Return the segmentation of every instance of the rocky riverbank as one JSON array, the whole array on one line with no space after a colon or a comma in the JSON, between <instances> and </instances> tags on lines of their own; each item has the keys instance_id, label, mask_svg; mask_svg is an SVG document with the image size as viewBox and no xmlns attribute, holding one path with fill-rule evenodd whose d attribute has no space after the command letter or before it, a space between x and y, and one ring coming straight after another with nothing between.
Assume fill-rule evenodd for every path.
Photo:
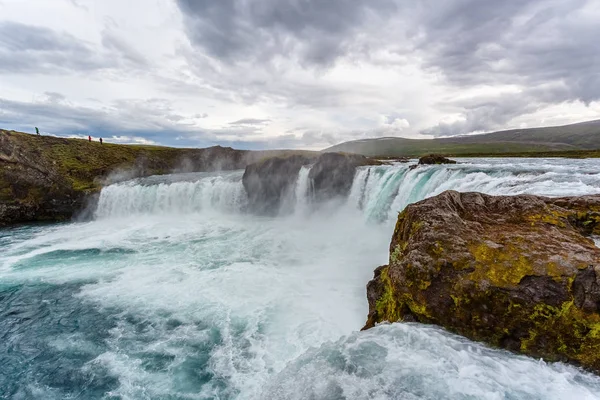
<instances>
[{"instance_id":1,"label":"rocky riverbank","mask_svg":"<svg viewBox=\"0 0 600 400\"><path fill-rule=\"evenodd\" d=\"M368 285L369 317L365 329L383 321L412 321L440 325L458 334L502 348L551 361L567 361L600 373L600 250L589 236L600 233L600 196L593 196L553 199L534 196L489 196L477 193L461 193L450 191L407 207L399 216L390 247L389 264L378 268L373 279Z\"/></svg>"}]
</instances>

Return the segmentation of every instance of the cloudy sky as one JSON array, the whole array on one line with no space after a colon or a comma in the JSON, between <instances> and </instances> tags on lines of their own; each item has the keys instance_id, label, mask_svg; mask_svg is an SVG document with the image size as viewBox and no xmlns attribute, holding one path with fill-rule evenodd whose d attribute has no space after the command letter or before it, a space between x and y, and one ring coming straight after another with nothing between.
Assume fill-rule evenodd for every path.
<instances>
[{"instance_id":1,"label":"cloudy sky","mask_svg":"<svg viewBox=\"0 0 600 400\"><path fill-rule=\"evenodd\" d=\"M67 136L93 134L114 142L189 146L228 145L240 148L324 148L343 141L371 137L394 136L413 138L438 137L502 129L562 124L600 118L600 0L589 0L126 0L0 0L0 127L31 132L36 125L45 133Z\"/></svg>"}]
</instances>

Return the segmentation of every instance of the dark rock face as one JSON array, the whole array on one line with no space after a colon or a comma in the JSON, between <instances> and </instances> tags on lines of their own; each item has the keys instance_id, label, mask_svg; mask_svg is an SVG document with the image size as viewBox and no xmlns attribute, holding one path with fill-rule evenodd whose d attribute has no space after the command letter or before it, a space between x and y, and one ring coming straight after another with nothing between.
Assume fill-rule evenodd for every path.
<instances>
[{"instance_id":1,"label":"dark rock face","mask_svg":"<svg viewBox=\"0 0 600 400\"><path fill-rule=\"evenodd\" d=\"M440 155L432 154L430 155L424 156L419 159L419 165L427 165L448 164L456 164L456 161L448 159Z\"/></svg>"},{"instance_id":2,"label":"dark rock face","mask_svg":"<svg viewBox=\"0 0 600 400\"><path fill-rule=\"evenodd\" d=\"M459 193L451 191L409 206L399 216L391 244L389 264L376 269L374 278L367 286L369 306L368 328L381 321L414 321L437 324L471 339L551 361L568 361L600 373L600 250L587 235L600 233L600 196L555 199L533 196L489 196L477 193Z\"/></svg>"},{"instance_id":3,"label":"dark rock face","mask_svg":"<svg viewBox=\"0 0 600 400\"><path fill-rule=\"evenodd\" d=\"M284 158L274 157L247 166L243 178L243 184L248 195L250 208L253 212L266 215L274 215L280 212L282 204L293 195L299 172L302 166L312 164L309 174L309 178L312 182L311 194L316 202L347 196L351 188L357 167L365 165L375 165L380 163L359 155L350 155L335 153L325 153L314 159L297 155Z\"/></svg>"},{"instance_id":4,"label":"dark rock face","mask_svg":"<svg viewBox=\"0 0 600 400\"><path fill-rule=\"evenodd\" d=\"M249 206L252 211L260 214L269 215L276 215L280 210L283 199L287 196L291 195L297 181L299 172L302 167L310 163L312 159L302 156L297 155L284 158L273 157L247 166L243 176L243 185L248 196Z\"/></svg>"},{"instance_id":5,"label":"dark rock face","mask_svg":"<svg viewBox=\"0 0 600 400\"><path fill-rule=\"evenodd\" d=\"M377 163L363 156L350 154L332 153L325 153L320 156L312 167L309 174L309 178L313 180L314 200L321 201L337 197L344 197L348 195L350 191L356 171L357 166L372 165Z\"/></svg>"}]
</instances>

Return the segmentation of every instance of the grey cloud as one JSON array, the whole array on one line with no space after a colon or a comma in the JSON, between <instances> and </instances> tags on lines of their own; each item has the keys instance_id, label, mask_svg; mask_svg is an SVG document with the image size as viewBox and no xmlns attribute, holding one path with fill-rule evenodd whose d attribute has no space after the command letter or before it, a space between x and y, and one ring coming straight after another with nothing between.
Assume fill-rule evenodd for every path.
<instances>
[{"instance_id":1,"label":"grey cloud","mask_svg":"<svg viewBox=\"0 0 600 400\"><path fill-rule=\"evenodd\" d=\"M148 62L144 56L132 46L128 44L125 40L109 30L105 30L102 34L102 44L105 48L118 54L126 61L138 66L143 67L148 65Z\"/></svg>"},{"instance_id":2,"label":"grey cloud","mask_svg":"<svg viewBox=\"0 0 600 400\"><path fill-rule=\"evenodd\" d=\"M107 138L115 137L115 142L126 138L140 142L145 140L172 146L187 146L204 147L218 144L257 149L264 148L275 148L284 145L296 147L300 145L298 141L294 142L291 135L271 139L245 140L250 134L254 137L261 134L260 127L250 126L244 129L201 129L184 121L188 118L175 112L169 101L162 99L139 100L127 99L118 100L108 106L97 108L74 106L59 93L47 93L43 101L31 102L20 102L0 98L0 125L4 128L30 131L37 125L42 132L68 137L90 134ZM62 101L52 101L58 98Z\"/></svg>"},{"instance_id":3,"label":"grey cloud","mask_svg":"<svg viewBox=\"0 0 600 400\"><path fill-rule=\"evenodd\" d=\"M106 30L102 34L102 48L81 40L67 33L55 31L49 28L34 26L8 21L0 21L0 73L36 73L51 74L75 72L85 72L116 68L121 68L121 73L127 73L126 69L147 67L148 63L140 53L115 34Z\"/></svg>"},{"instance_id":4,"label":"grey cloud","mask_svg":"<svg viewBox=\"0 0 600 400\"><path fill-rule=\"evenodd\" d=\"M467 0L463 1L453 0L430 8L431 12L424 13L422 29L423 35L418 47L423 54L427 66L441 72L453 88L457 89L479 85L518 85L524 88L520 95L503 96L491 104L486 98L478 103L464 105L463 109L466 120L452 124L441 124L423 132L428 134L441 135L462 134L478 130L486 130L504 127L511 119L545 105L571 101L580 101L587 103L600 99L600 39L600 25L597 18L600 13L600 8L592 1L579 0L568 2L531 0L485 1ZM585 7L595 7L595 14Z\"/></svg>"},{"instance_id":5,"label":"grey cloud","mask_svg":"<svg viewBox=\"0 0 600 400\"><path fill-rule=\"evenodd\" d=\"M60 103L65 101L66 97L60 93L54 92L43 92L46 97L46 101L50 103Z\"/></svg>"},{"instance_id":6,"label":"grey cloud","mask_svg":"<svg viewBox=\"0 0 600 400\"><path fill-rule=\"evenodd\" d=\"M235 102L254 103L263 99L314 108L343 106L348 92L355 93L361 88L327 86L322 82L316 85L282 79L282 59L295 66L325 68L341 57L359 61L371 61L371 54L378 50L418 55L425 68L432 70L442 78L440 83L454 92L482 85L516 85L523 88L523 95L480 99L469 104L459 102L443 106L464 114L465 121L452 124L440 124L422 132L436 135L459 134L502 127L516 117L546 105L578 100L587 103L600 99L600 31L598 3L593 0L576 0L568 2L556 0L450 0L446 1L426 0L416 3L395 0L275 1L248 2L240 0L209 1L177 0L190 41L200 53L187 57L200 76L221 95L226 92ZM395 66L386 60L386 68Z\"/></svg>"},{"instance_id":7,"label":"grey cloud","mask_svg":"<svg viewBox=\"0 0 600 400\"><path fill-rule=\"evenodd\" d=\"M338 0L332 1L310 0L268 0L257 2L250 2L242 0L176 0L183 14L187 33L192 43L203 49L213 57L230 62L235 62L252 60L269 61L278 56L295 59L302 64L328 65L345 53L355 37L369 21L386 15L396 7L393 0Z\"/></svg>"},{"instance_id":8,"label":"grey cloud","mask_svg":"<svg viewBox=\"0 0 600 400\"><path fill-rule=\"evenodd\" d=\"M262 119L248 118L244 118L246 119L241 119L236 121L230 122L229 125L262 125L267 124L272 121L269 119Z\"/></svg>"},{"instance_id":9,"label":"grey cloud","mask_svg":"<svg viewBox=\"0 0 600 400\"><path fill-rule=\"evenodd\" d=\"M71 4L77 8L79 8L86 11L89 11L88 7L80 3L80 0L68 0Z\"/></svg>"},{"instance_id":10,"label":"grey cloud","mask_svg":"<svg viewBox=\"0 0 600 400\"><path fill-rule=\"evenodd\" d=\"M57 32L47 28L32 26L3 20L0 24L0 72L16 72L20 73L74 70L92 70L109 66L109 60L103 60L95 54L91 47L69 34Z\"/></svg>"},{"instance_id":11,"label":"grey cloud","mask_svg":"<svg viewBox=\"0 0 600 400\"><path fill-rule=\"evenodd\" d=\"M439 137L443 137L461 135L474 132L485 132L505 128L512 119L521 115L532 113L546 105L551 104L551 101L545 101L543 92L539 94L532 91L528 93L508 93L492 97L482 97L463 102L457 103L464 111L464 118L455 122L449 123L443 122L422 131L423 134Z\"/></svg>"}]
</instances>

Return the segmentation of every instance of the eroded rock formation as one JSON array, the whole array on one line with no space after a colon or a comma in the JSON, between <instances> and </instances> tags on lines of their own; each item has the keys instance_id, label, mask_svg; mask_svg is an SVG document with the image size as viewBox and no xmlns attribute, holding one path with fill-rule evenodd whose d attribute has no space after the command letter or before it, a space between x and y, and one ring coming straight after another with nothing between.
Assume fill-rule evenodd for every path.
<instances>
[{"instance_id":1,"label":"eroded rock formation","mask_svg":"<svg viewBox=\"0 0 600 400\"><path fill-rule=\"evenodd\" d=\"M588 235L600 234L600 196L553 199L528 195L495 197L477 193L448 192L409 206L399 216L390 247L389 264L378 268L373 279L368 285L369 316L365 329L381 321L413 321L436 324L472 339L550 361L568 361L600 373L600 250Z\"/></svg>"},{"instance_id":2,"label":"eroded rock formation","mask_svg":"<svg viewBox=\"0 0 600 400\"><path fill-rule=\"evenodd\" d=\"M325 153L315 157L308 157L300 155L285 157L271 157L247 166L243 178L243 184L248 196L251 211L261 214L274 215L280 212L283 204L293 196L293 191L297 182L300 169L304 166L310 166L309 178L311 182L311 196L318 202L335 198L347 196L351 188L357 166L376 165L381 163L365 156L336 153Z\"/></svg>"},{"instance_id":3,"label":"eroded rock formation","mask_svg":"<svg viewBox=\"0 0 600 400\"><path fill-rule=\"evenodd\" d=\"M245 170L243 177L243 184L249 199L249 206L252 211L261 214L276 214L279 212L283 199L291 195L297 181L300 169L305 165L310 164L311 159L307 157L299 155L294 155L287 157L273 157L248 165Z\"/></svg>"}]
</instances>

